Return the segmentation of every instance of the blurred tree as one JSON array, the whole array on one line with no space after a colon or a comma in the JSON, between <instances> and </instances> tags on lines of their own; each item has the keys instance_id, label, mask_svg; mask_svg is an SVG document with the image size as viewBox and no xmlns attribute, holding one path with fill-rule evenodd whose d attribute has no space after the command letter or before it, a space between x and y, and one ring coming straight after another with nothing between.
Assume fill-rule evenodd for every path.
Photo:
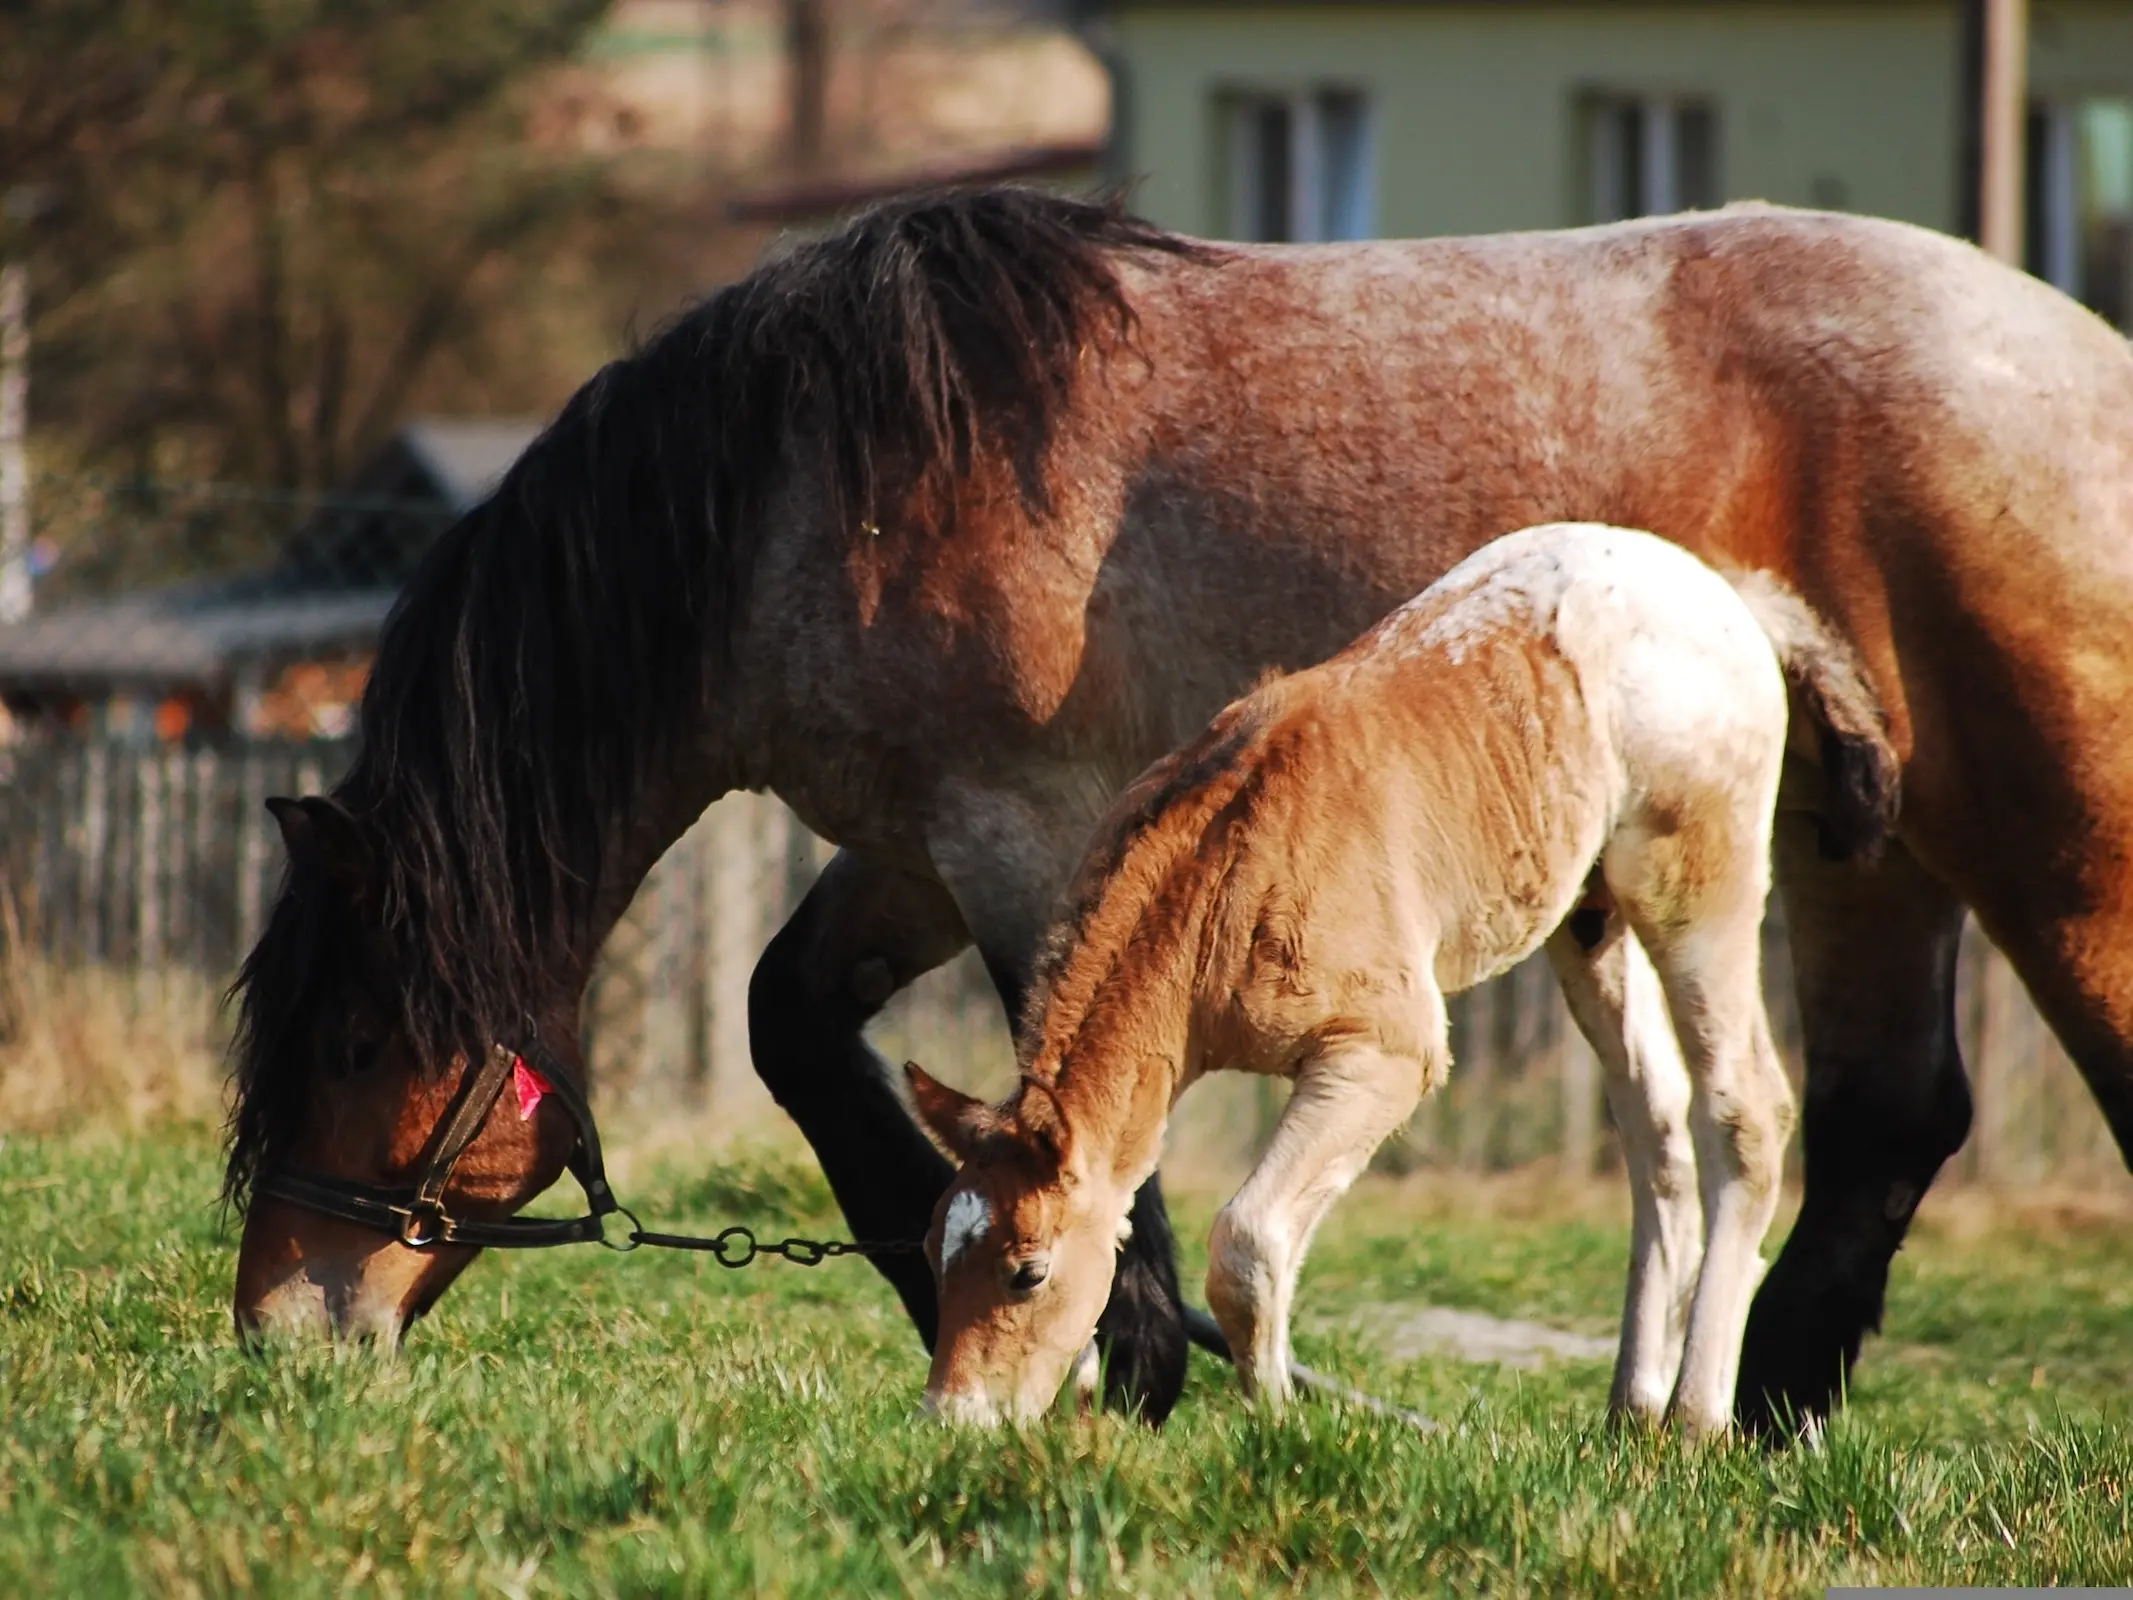
<instances>
[{"instance_id":1,"label":"blurred tree","mask_svg":"<svg viewBox=\"0 0 2133 1600\"><path fill-rule=\"evenodd\" d=\"M617 247L632 200L583 128L586 96L555 93L607 6L599 0L0 0L0 188L35 191L39 214L0 222L0 251L31 260L36 329L34 417L65 437L69 458L101 470L164 478L216 477L293 492L330 487L392 429L440 362L473 372L490 362L512 376L488 396L495 410L538 411L555 402L554 382L533 374L540 331L525 302L547 280L587 281L587 261Z\"/></svg>"}]
</instances>

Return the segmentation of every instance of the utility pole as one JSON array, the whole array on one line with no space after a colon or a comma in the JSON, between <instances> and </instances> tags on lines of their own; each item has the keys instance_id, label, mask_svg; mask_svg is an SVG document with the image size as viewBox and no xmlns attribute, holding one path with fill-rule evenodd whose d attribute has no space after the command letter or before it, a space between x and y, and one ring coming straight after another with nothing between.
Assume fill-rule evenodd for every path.
<instances>
[{"instance_id":1,"label":"utility pole","mask_svg":"<svg viewBox=\"0 0 2133 1600\"><path fill-rule=\"evenodd\" d=\"M19 259L0 264L0 623L20 622L30 614L32 603L30 560L30 509L27 452L29 329L27 264ZM25 226L37 210L39 197L32 189L16 188L7 192L5 208L7 222Z\"/></svg>"},{"instance_id":2,"label":"utility pole","mask_svg":"<svg viewBox=\"0 0 2133 1600\"><path fill-rule=\"evenodd\" d=\"M826 141L829 62L829 23L826 0L784 0L784 37L788 79L788 158L793 168L803 173L815 171L820 165Z\"/></svg>"},{"instance_id":3,"label":"utility pole","mask_svg":"<svg viewBox=\"0 0 2133 1600\"><path fill-rule=\"evenodd\" d=\"M2015 266L2023 265L2025 234L2024 182L2026 165L2028 0L1983 0L1982 81L1980 88L1980 167L1978 191L1978 241L1988 253Z\"/></svg>"}]
</instances>

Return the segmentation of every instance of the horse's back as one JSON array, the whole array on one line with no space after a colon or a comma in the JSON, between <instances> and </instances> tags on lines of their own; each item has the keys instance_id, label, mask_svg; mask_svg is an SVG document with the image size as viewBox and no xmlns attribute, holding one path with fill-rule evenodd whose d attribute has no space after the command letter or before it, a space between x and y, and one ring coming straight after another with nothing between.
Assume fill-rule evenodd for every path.
<instances>
[{"instance_id":1,"label":"horse's back","mask_svg":"<svg viewBox=\"0 0 2133 1600\"><path fill-rule=\"evenodd\" d=\"M1681 546L1644 531L1594 523L1559 522L1518 530L1484 545L1387 622L1385 633L1413 633L1412 645L1393 640L1395 651L1420 646L1442 658L1435 672L1407 693L1439 688L1458 672L1468 651L1483 640L1560 653L1579 679L1584 707L1597 711L1604 733L1626 753L1654 742L1693 742L1735 725L1766 733L1774 715L1781 733L1785 711L1783 683L1773 649L1750 608L1727 578Z\"/></svg>"},{"instance_id":2,"label":"horse's back","mask_svg":"<svg viewBox=\"0 0 2133 1600\"><path fill-rule=\"evenodd\" d=\"M1571 516L1649 529L1723 566L1774 571L1853 640L1907 755L1915 716L1956 716L1979 696L1944 650L1962 618L1982 618L1990 649L2022 649L2025 671L2054 675L2041 617L2067 618L2095 659L2133 602L2133 354L2119 334L2062 294L1943 235L1880 219L1753 206L1590 229L1349 245L1236 247L1209 263L1162 263L1135 280L1150 365L1132 368L1133 400L1158 416L1147 457L1127 460L1122 519L1103 560L1117 590L1203 582L1230 604L1164 608L1158 645L1122 640L1116 678L1161 703L1174 661L1192 660L1196 683L1267 660L1311 661L1503 531ZM1147 723L1182 735L1211 706L1150 705ZM1210 531L1223 539L1218 572L1206 560Z\"/></svg>"}]
</instances>

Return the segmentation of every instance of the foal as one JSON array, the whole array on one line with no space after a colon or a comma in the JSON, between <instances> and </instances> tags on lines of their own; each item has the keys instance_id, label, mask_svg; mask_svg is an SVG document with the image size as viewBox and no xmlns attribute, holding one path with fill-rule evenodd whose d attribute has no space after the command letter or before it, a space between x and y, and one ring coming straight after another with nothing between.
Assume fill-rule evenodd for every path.
<instances>
[{"instance_id":1,"label":"foal","mask_svg":"<svg viewBox=\"0 0 2133 1600\"><path fill-rule=\"evenodd\" d=\"M1446 996L1500 973L1544 944L1575 1017L1602 1060L1636 1201L1631 1270L1610 1408L1716 1434L1728 1426L1743 1328L1793 1110L1761 1002L1758 941L1791 698L1802 714L1798 752L1820 757L1824 851L1837 856L1876 846L1894 811L1896 768L1879 711L1847 650L1798 599L1758 577L1735 586L1683 550L1642 531L1552 523L1490 543L1326 664L1263 684L1134 783L1098 829L1031 1001L1018 1094L997 1110L907 1068L921 1115L965 1165L940 1203L927 1244L940 1290L941 1325L926 1396L930 1408L974 1421L1041 1412L1082 1350L1106 1301L1134 1190L1156 1169L1169 1108L1200 1073L1219 1068L1291 1076L1296 1088L1265 1153L1214 1227L1207 1291L1247 1387L1277 1406L1288 1397L1290 1302L1308 1240L1327 1208L1448 1069Z\"/></svg>"}]
</instances>

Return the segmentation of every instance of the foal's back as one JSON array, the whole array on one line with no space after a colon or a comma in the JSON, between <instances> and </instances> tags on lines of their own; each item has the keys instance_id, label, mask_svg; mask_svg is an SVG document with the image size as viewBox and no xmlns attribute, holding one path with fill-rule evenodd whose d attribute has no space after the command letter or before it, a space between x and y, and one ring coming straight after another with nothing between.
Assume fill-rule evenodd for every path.
<instances>
[{"instance_id":1,"label":"foal's back","mask_svg":"<svg viewBox=\"0 0 2133 1600\"><path fill-rule=\"evenodd\" d=\"M1537 949L1584 895L1596 863L1634 877L1643 915L1687 914L1718 872L1739 875L1744 851L1757 865L1744 889L1767 887L1767 840L1737 835L1769 824L1783 752L1787 690L1769 641L1731 583L1679 548L1646 533L1592 525L1549 524L1495 540L1326 664L1268 684L1219 720L1209 738L1230 743L1238 795L1209 828L1232 826L1224 871L1200 994L1255 1038L1242 1054L1278 1071L1296 1039L1380 1013L1397 1029L1402 997L1422 1004L1486 979ZM1242 1039L1221 1027L1232 1063Z\"/></svg>"}]
</instances>

